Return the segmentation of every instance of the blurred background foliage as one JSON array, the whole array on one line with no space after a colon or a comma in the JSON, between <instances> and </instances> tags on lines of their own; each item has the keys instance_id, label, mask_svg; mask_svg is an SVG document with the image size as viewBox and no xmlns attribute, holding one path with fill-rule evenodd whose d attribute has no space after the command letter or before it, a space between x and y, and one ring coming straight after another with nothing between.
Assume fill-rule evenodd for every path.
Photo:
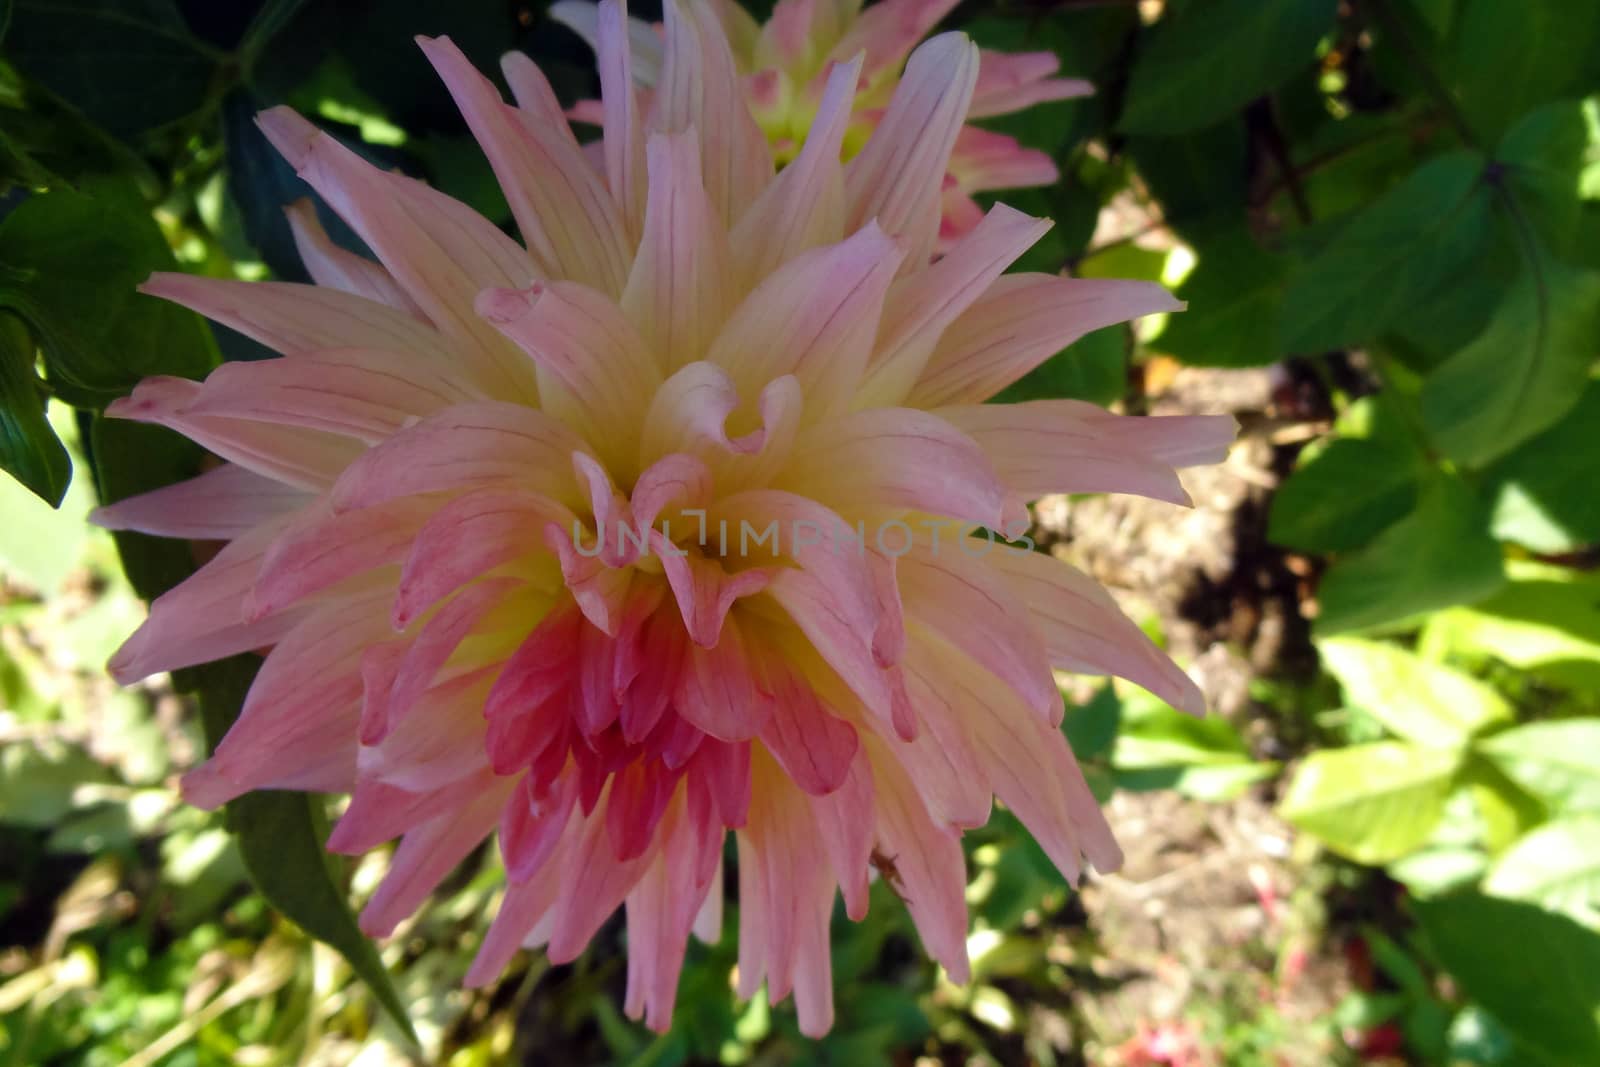
<instances>
[{"instance_id":1,"label":"blurred background foliage","mask_svg":"<svg viewBox=\"0 0 1600 1067\"><path fill-rule=\"evenodd\" d=\"M1104 510L1094 501L1041 501L1040 542L1095 569L1198 673L1222 715L1191 721L1141 693L1064 678L1068 732L1131 855L1128 869L1073 892L1005 811L968 840L974 983L958 989L925 962L901 907L880 883L867 921L834 928L839 1024L824 1042L802 1040L789 1009L731 997L732 941L692 948L673 1031L658 1038L619 1017L625 946L615 923L570 967L525 959L493 989L458 987L500 889L495 856L483 849L398 936L375 948L355 934L348 906L372 892L385 857L332 863L317 848L328 814L319 799L253 796L214 816L182 806L172 783L224 729L251 663L206 667L129 692L111 687L101 666L153 597L195 566L193 547L89 529L91 505L196 473L203 456L164 431L103 421L97 412L148 373L201 376L222 360L265 356L251 341L134 291L152 269L304 280L281 209L309 193L251 123L260 108L288 102L373 160L418 175L509 227L505 200L411 36L447 33L486 71L508 49L532 53L568 103L594 91L589 53L536 4L508 0L0 0L0 468L0 681L0 1064L796 1063L1596 1065L1600 1051L1600 383L1600 5L1561 0L968 0L947 20L993 49L1050 49L1099 92L991 122L1059 161L1062 181L1002 199L1057 222L1023 268L1167 281L1190 303L1186 314L1090 335L1008 391L1006 399L1077 395L1129 411L1234 410L1244 433L1219 482L1195 483L1196 519ZM354 248L355 236L318 205L329 231ZM1146 558L1180 561L1152 578Z\"/></svg>"}]
</instances>

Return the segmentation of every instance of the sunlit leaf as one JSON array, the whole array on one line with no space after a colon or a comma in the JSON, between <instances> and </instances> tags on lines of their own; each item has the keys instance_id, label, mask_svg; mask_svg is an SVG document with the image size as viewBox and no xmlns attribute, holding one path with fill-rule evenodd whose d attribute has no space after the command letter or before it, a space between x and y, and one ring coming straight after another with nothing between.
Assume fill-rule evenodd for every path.
<instances>
[{"instance_id":1,"label":"sunlit leaf","mask_svg":"<svg viewBox=\"0 0 1600 1067\"><path fill-rule=\"evenodd\" d=\"M1489 737L1477 744L1477 750L1526 790L1544 800L1554 811L1600 811L1600 719L1584 718L1527 724Z\"/></svg>"},{"instance_id":2,"label":"sunlit leaf","mask_svg":"<svg viewBox=\"0 0 1600 1067\"><path fill-rule=\"evenodd\" d=\"M1600 816L1585 815L1555 821L1539 827L1518 841L1498 858L1484 884L1484 891L1492 895L1527 901L1567 915L1591 927L1600 927Z\"/></svg>"},{"instance_id":3,"label":"sunlit leaf","mask_svg":"<svg viewBox=\"0 0 1600 1067\"><path fill-rule=\"evenodd\" d=\"M1426 842L1441 817L1461 762L1458 752L1394 742L1377 743L1313 752L1297 770L1279 813L1292 824L1322 841L1331 849L1363 864L1382 864L1408 854Z\"/></svg>"},{"instance_id":4,"label":"sunlit leaf","mask_svg":"<svg viewBox=\"0 0 1600 1067\"><path fill-rule=\"evenodd\" d=\"M1393 643L1341 638L1322 641L1318 647L1326 667L1340 681L1347 702L1369 712L1397 737L1423 745L1450 747L1462 744L1472 734L1512 717L1512 707L1493 688L1459 671L1423 659Z\"/></svg>"}]
</instances>

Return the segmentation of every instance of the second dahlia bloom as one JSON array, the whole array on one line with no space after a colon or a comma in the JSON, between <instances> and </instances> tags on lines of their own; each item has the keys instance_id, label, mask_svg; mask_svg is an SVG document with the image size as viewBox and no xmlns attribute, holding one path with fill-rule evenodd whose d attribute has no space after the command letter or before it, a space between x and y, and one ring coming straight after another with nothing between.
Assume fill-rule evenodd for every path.
<instances>
[{"instance_id":1,"label":"second dahlia bloom","mask_svg":"<svg viewBox=\"0 0 1600 1067\"><path fill-rule=\"evenodd\" d=\"M759 24L734 0L712 0L707 10L719 20L729 42L750 110L770 142L779 165L797 155L819 113L834 66L860 57L855 95L840 146L846 160L859 151L882 120L911 50L956 6L957 0L883 0L863 9L861 0L778 0L767 23ZM1025 147L1008 135L965 124L954 141L937 198L942 219L940 250L975 227L984 214L972 195L976 193L1050 185L1060 176L1049 154ZM1013 54L982 50L966 119L1002 116L1042 102L1085 96L1093 91L1087 81L1056 77L1059 58L1049 51ZM635 53L632 78L646 95L655 92L663 65L664 39L652 26L635 20L628 25ZM557 0L550 13L598 48L599 13L592 0ZM590 102L577 108L578 117L601 121L600 107Z\"/></svg>"},{"instance_id":2,"label":"second dahlia bloom","mask_svg":"<svg viewBox=\"0 0 1600 1067\"><path fill-rule=\"evenodd\" d=\"M634 94L624 11L605 3L598 24L605 113L604 143L588 154L571 135L548 84L523 56L505 61L514 107L446 39L420 41L489 157L517 217L520 244L450 197L371 165L286 108L259 117L267 136L375 252L377 263L335 248L305 208L291 214L315 286L155 275L144 288L260 339L284 358L222 366L205 381L149 379L108 413L176 428L226 461L196 479L101 509L103 525L228 543L190 579L160 599L110 665L122 682L256 648L269 650L236 724L183 789L203 807L263 788L351 794L329 847L354 854L400 837L387 876L360 918L371 935L390 933L477 844L496 833L508 885L469 980L492 981L521 945L570 961L620 905L628 918L628 1012L664 1029L690 931L718 935L724 838L737 838L740 992L794 993L803 1030L821 1034L832 1022L828 926L835 892L861 917L875 863L887 859L928 950L958 982L968 975L961 830L985 823L995 796L1015 812L1069 878L1120 856L1063 738L1052 667L1125 676L1194 711L1198 693L1089 578L1052 559L967 535L1020 522L1023 500L1047 491L1128 491L1183 501L1173 466L1217 459L1232 436L1231 419L1123 418L1071 400L988 407L981 402L1086 331L1177 305L1153 284L1000 274L1049 224L998 207L934 265L935 198L978 78L977 50L959 34L934 38L912 56L877 131L846 166L839 161L862 60L835 67L804 145L780 174L737 88L736 63L717 20L699 4L669 4L658 89L647 111Z\"/></svg>"}]
</instances>

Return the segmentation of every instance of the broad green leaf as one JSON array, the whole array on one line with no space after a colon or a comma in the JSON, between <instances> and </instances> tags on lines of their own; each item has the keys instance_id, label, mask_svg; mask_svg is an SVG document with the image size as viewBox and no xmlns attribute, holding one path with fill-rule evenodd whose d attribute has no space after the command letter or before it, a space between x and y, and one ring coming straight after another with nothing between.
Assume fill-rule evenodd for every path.
<instances>
[{"instance_id":1,"label":"broad green leaf","mask_svg":"<svg viewBox=\"0 0 1600 1067\"><path fill-rule=\"evenodd\" d=\"M1281 766L1275 761L1254 759L1233 725L1219 717L1196 718L1180 712L1145 694L1130 695L1124 703L1123 717L1111 756L1117 787L1135 791L1170 789L1201 800L1222 801L1237 796L1251 785L1277 774Z\"/></svg>"},{"instance_id":2,"label":"broad green leaf","mask_svg":"<svg viewBox=\"0 0 1600 1067\"><path fill-rule=\"evenodd\" d=\"M1083 761L1099 757L1110 749L1118 734L1122 718L1122 705L1112 685L1104 685L1087 703L1074 706L1069 703L1064 712L1062 728L1077 759Z\"/></svg>"},{"instance_id":3,"label":"broad green leaf","mask_svg":"<svg viewBox=\"0 0 1600 1067\"><path fill-rule=\"evenodd\" d=\"M1484 891L1492 895L1526 901L1566 914L1592 928L1600 925L1600 816L1584 815L1549 822L1523 837L1497 859L1484 884Z\"/></svg>"},{"instance_id":4,"label":"broad green leaf","mask_svg":"<svg viewBox=\"0 0 1600 1067\"><path fill-rule=\"evenodd\" d=\"M1405 0L1423 21L1436 38L1443 39L1447 36L1454 20L1456 0Z\"/></svg>"},{"instance_id":5,"label":"broad green leaf","mask_svg":"<svg viewBox=\"0 0 1600 1067\"><path fill-rule=\"evenodd\" d=\"M1197 132L1168 137L1129 137L1126 150L1155 199L1160 202L1167 223L1188 236L1198 228L1214 229L1213 218L1222 218L1235 225L1243 225L1246 209L1246 194L1251 162L1249 137L1243 121L1236 116Z\"/></svg>"},{"instance_id":6,"label":"broad green leaf","mask_svg":"<svg viewBox=\"0 0 1600 1067\"><path fill-rule=\"evenodd\" d=\"M1107 404L1124 396L1128 388L1128 354L1132 339L1126 327L1119 326L1094 332L1076 342L1009 386L994 398L997 403L1012 403L1035 399L1072 398Z\"/></svg>"},{"instance_id":7,"label":"broad green leaf","mask_svg":"<svg viewBox=\"0 0 1600 1067\"><path fill-rule=\"evenodd\" d=\"M1406 438L1339 438L1315 453L1282 484L1272 501L1268 530L1269 541L1308 552L1337 552L1359 548L1408 514L1416 505L1426 465L1424 458Z\"/></svg>"},{"instance_id":8,"label":"broad green leaf","mask_svg":"<svg viewBox=\"0 0 1600 1067\"><path fill-rule=\"evenodd\" d=\"M1480 336L1430 376L1421 395L1421 410L1428 429L1442 450L1457 461L1475 467L1486 464L1558 422L1581 398L1600 336L1600 273L1575 270L1541 253L1535 257Z\"/></svg>"},{"instance_id":9,"label":"broad green leaf","mask_svg":"<svg viewBox=\"0 0 1600 1067\"><path fill-rule=\"evenodd\" d=\"M1314 752L1298 769L1279 813L1296 827L1324 842L1330 849L1358 862L1375 865L1393 861L1423 846L1442 816L1460 764L1460 754L1454 751L1389 741Z\"/></svg>"},{"instance_id":10,"label":"broad green leaf","mask_svg":"<svg viewBox=\"0 0 1600 1067\"><path fill-rule=\"evenodd\" d=\"M71 475L71 462L66 450L45 417L44 396L34 371L34 344L24 324L13 315L0 312L0 467L51 506L59 506L66 492Z\"/></svg>"},{"instance_id":11,"label":"broad green leaf","mask_svg":"<svg viewBox=\"0 0 1600 1067\"><path fill-rule=\"evenodd\" d=\"M324 845L326 835L319 797L295 792L259 791L243 795L227 805L227 819L253 883L270 903L314 937L339 951L408 1038L417 1042L406 1010L371 940L362 933L337 880L334 867ZM196 681L208 742L213 748L239 711L260 662L255 656L246 655L192 669L188 673Z\"/></svg>"},{"instance_id":12,"label":"broad green leaf","mask_svg":"<svg viewBox=\"0 0 1600 1067\"><path fill-rule=\"evenodd\" d=\"M1430 618L1423 632L1423 647L1449 653L1493 657L1553 683L1575 689L1600 689L1600 575L1529 562L1512 562L1509 567L1510 580L1502 590L1470 608L1451 609Z\"/></svg>"},{"instance_id":13,"label":"broad green leaf","mask_svg":"<svg viewBox=\"0 0 1600 1067\"><path fill-rule=\"evenodd\" d=\"M1574 100L1553 102L1528 113L1507 132L1495 154L1495 161L1506 169L1504 180L1511 195L1515 196L1546 242L1555 249L1568 249L1574 240L1580 207L1580 182L1589 141L1589 130L1582 102Z\"/></svg>"},{"instance_id":14,"label":"broad green leaf","mask_svg":"<svg viewBox=\"0 0 1600 1067\"><path fill-rule=\"evenodd\" d=\"M13 480L0 476L0 559L0 572L44 595L54 594L85 561L84 547L92 532L86 518L94 503L90 478L73 479L60 503L54 507ZM71 440L71 414L59 404L50 413L51 430L67 440ZM73 649L81 654L86 650L75 641ZM60 684L53 682L50 687L55 690Z\"/></svg>"},{"instance_id":15,"label":"broad green leaf","mask_svg":"<svg viewBox=\"0 0 1600 1067\"><path fill-rule=\"evenodd\" d=\"M1491 736L1477 743L1476 748L1522 788L1545 801L1552 810L1564 812L1600 811L1600 719L1583 718L1529 724Z\"/></svg>"},{"instance_id":16,"label":"broad green leaf","mask_svg":"<svg viewBox=\"0 0 1600 1067\"><path fill-rule=\"evenodd\" d=\"M1483 180L1484 160L1473 152L1457 152L1428 162L1361 212L1292 279L1283 304L1283 342L1292 351L1315 352L1367 342L1404 317L1409 308L1450 282L1457 271L1472 260L1490 230L1489 190Z\"/></svg>"},{"instance_id":17,"label":"broad green leaf","mask_svg":"<svg viewBox=\"0 0 1600 1067\"><path fill-rule=\"evenodd\" d=\"M1514 1034L1562 1065L1600 1064L1600 936L1572 920L1524 902L1503 900L1472 893L1464 893L1413 904L1415 912L1439 961L1466 995L1483 1006Z\"/></svg>"},{"instance_id":18,"label":"broad green leaf","mask_svg":"<svg viewBox=\"0 0 1600 1067\"><path fill-rule=\"evenodd\" d=\"M174 0L77 0L69 5L52 0L16 0L6 44L8 56L23 73L49 88L115 136L129 138L189 116L205 106L224 55L196 39L188 30Z\"/></svg>"},{"instance_id":19,"label":"broad green leaf","mask_svg":"<svg viewBox=\"0 0 1600 1067\"><path fill-rule=\"evenodd\" d=\"M1477 884L1488 867L1488 859L1483 850L1464 846L1427 847L1388 864L1386 872L1418 897L1431 897Z\"/></svg>"},{"instance_id":20,"label":"broad green leaf","mask_svg":"<svg viewBox=\"0 0 1600 1067\"><path fill-rule=\"evenodd\" d=\"M1366 710L1399 738L1423 745L1449 747L1463 744L1470 735L1512 717L1512 707L1491 687L1451 668L1421 658L1395 644L1340 637L1321 642L1318 647L1325 666L1339 680L1348 703Z\"/></svg>"},{"instance_id":21,"label":"broad green leaf","mask_svg":"<svg viewBox=\"0 0 1600 1067\"><path fill-rule=\"evenodd\" d=\"M1470 604L1492 595L1505 581L1500 546L1487 534L1485 510L1469 488L1456 477L1438 476L1425 485L1416 509L1360 551L1336 562L1324 575L1318 590L1319 613L1314 627L1319 637L1372 628L1457 604Z\"/></svg>"},{"instance_id":22,"label":"broad green leaf","mask_svg":"<svg viewBox=\"0 0 1600 1067\"><path fill-rule=\"evenodd\" d=\"M1188 6L1165 18L1149 32L1132 69L1120 125L1124 132L1171 134L1205 127L1277 86L1298 70L1314 64L1316 43L1332 28L1336 6L1331 0L1213 0Z\"/></svg>"},{"instance_id":23,"label":"broad green leaf","mask_svg":"<svg viewBox=\"0 0 1600 1067\"><path fill-rule=\"evenodd\" d=\"M1497 137L1531 107L1584 87L1586 63L1590 63L1600 36L1600 5L1566 0L1520 0L1514 4L1498 0L1466 0L1457 19L1453 82L1458 86L1463 107L1480 136Z\"/></svg>"},{"instance_id":24,"label":"broad green leaf","mask_svg":"<svg viewBox=\"0 0 1600 1067\"><path fill-rule=\"evenodd\" d=\"M1589 383L1574 406L1560 421L1500 459L1484 473L1493 505L1492 530L1497 537L1517 542L1540 553L1560 554L1600 540L1600 448L1595 447L1595 428L1600 425L1600 384Z\"/></svg>"},{"instance_id":25,"label":"broad green leaf","mask_svg":"<svg viewBox=\"0 0 1600 1067\"><path fill-rule=\"evenodd\" d=\"M1198 265L1176 294L1189 304L1185 312L1173 315L1152 346L1192 365L1224 367L1264 366L1281 358L1279 316L1287 265L1284 257L1261 249L1243 227L1197 246Z\"/></svg>"},{"instance_id":26,"label":"broad green leaf","mask_svg":"<svg viewBox=\"0 0 1600 1067\"><path fill-rule=\"evenodd\" d=\"M0 272L0 307L10 308L29 323L44 354L47 379L62 398L78 406L101 406L150 373L200 377L216 363L215 347L205 321L187 310L135 291L153 271L175 269L170 250L130 179L94 184L92 194L60 188L28 198L0 224L0 265L11 269Z\"/></svg>"}]
</instances>

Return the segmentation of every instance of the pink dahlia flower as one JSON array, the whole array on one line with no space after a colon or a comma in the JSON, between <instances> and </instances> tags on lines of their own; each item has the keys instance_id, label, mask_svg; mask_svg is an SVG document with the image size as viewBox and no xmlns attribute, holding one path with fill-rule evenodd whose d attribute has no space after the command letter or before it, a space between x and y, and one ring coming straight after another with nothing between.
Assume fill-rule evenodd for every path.
<instances>
[{"instance_id":1,"label":"pink dahlia flower","mask_svg":"<svg viewBox=\"0 0 1600 1067\"><path fill-rule=\"evenodd\" d=\"M779 0L765 25L758 25L735 0L710 0L708 12L719 21L730 44L748 105L780 165L795 157L816 122L834 66L862 57L841 149L846 160L861 149L884 117L911 50L955 6L958 0L882 0L863 10L861 0ZM1012 137L971 125L962 127L955 140L939 195L942 218L941 250L973 228L984 215L972 194L1053 184L1060 177L1054 161L1044 152L1023 147ZM1060 62L1052 51L1012 54L983 50L966 118L975 119L1008 114L1042 102L1090 95L1092 88L1087 81L1055 77ZM665 38L646 22L630 21L628 30L634 50L632 80L647 95L655 91L664 66ZM599 12L592 0L558 0L549 11L599 50ZM575 117L602 122L599 103L587 102L578 106Z\"/></svg>"},{"instance_id":2,"label":"pink dahlia flower","mask_svg":"<svg viewBox=\"0 0 1600 1067\"><path fill-rule=\"evenodd\" d=\"M669 4L657 91L647 109L634 91L624 10L607 2L598 13L606 130L600 151L587 154L570 133L548 85L525 56L505 60L514 107L444 39L420 41L489 157L520 225L521 244L426 184L372 166L286 108L259 117L267 136L377 254L376 263L335 248L306 209L291 213L314 286L157 274L143 288L255 337L284 358L221 366L204 381L151 378L108 413L176 428L226 461L199 478L101 509L103 526L228 542L217 556L163 598L110 664L123 682L253 649L269 650L237 721L208 762L183 780L187 798L209 808L256 788L351 794L329 847L354 854L400 837L387 876L360 916L365 931L387 935L475 845L497 832L508 884L469 981L492 981L521 945L570 961L619 905L629 922L628 1012L666 1028L688 935L717 936L725 833L738 841L740 991L794 996L805 1032L823 1033L832 1021L828 927L835 890L860 918L876 858L888 860L929 952L959 981L968 975L961 830L985 823L996 795L1029 827L1068 878L1118 864L1119 852L1061 734L1053 667L1126 676L1197 712L1197 691L1087 577L1050 558L969 536L1018 522L1022 500L1047 491L1125 491L1184 501L1173 466L1218 459L1233 432L1228 418L1123 418L1071 400L988 407L981 402L1086 331L1178 305L1153 284L1000 274L1049 224L999 207L934 265L935 201L978 78L978 52L962 35L935 37L913 54L878 130L847 166L839 158L862 61L836 65L804 146L780 174L739 92L733 55L717 21L699 4Z\"/></svg>"}]
</instances>

